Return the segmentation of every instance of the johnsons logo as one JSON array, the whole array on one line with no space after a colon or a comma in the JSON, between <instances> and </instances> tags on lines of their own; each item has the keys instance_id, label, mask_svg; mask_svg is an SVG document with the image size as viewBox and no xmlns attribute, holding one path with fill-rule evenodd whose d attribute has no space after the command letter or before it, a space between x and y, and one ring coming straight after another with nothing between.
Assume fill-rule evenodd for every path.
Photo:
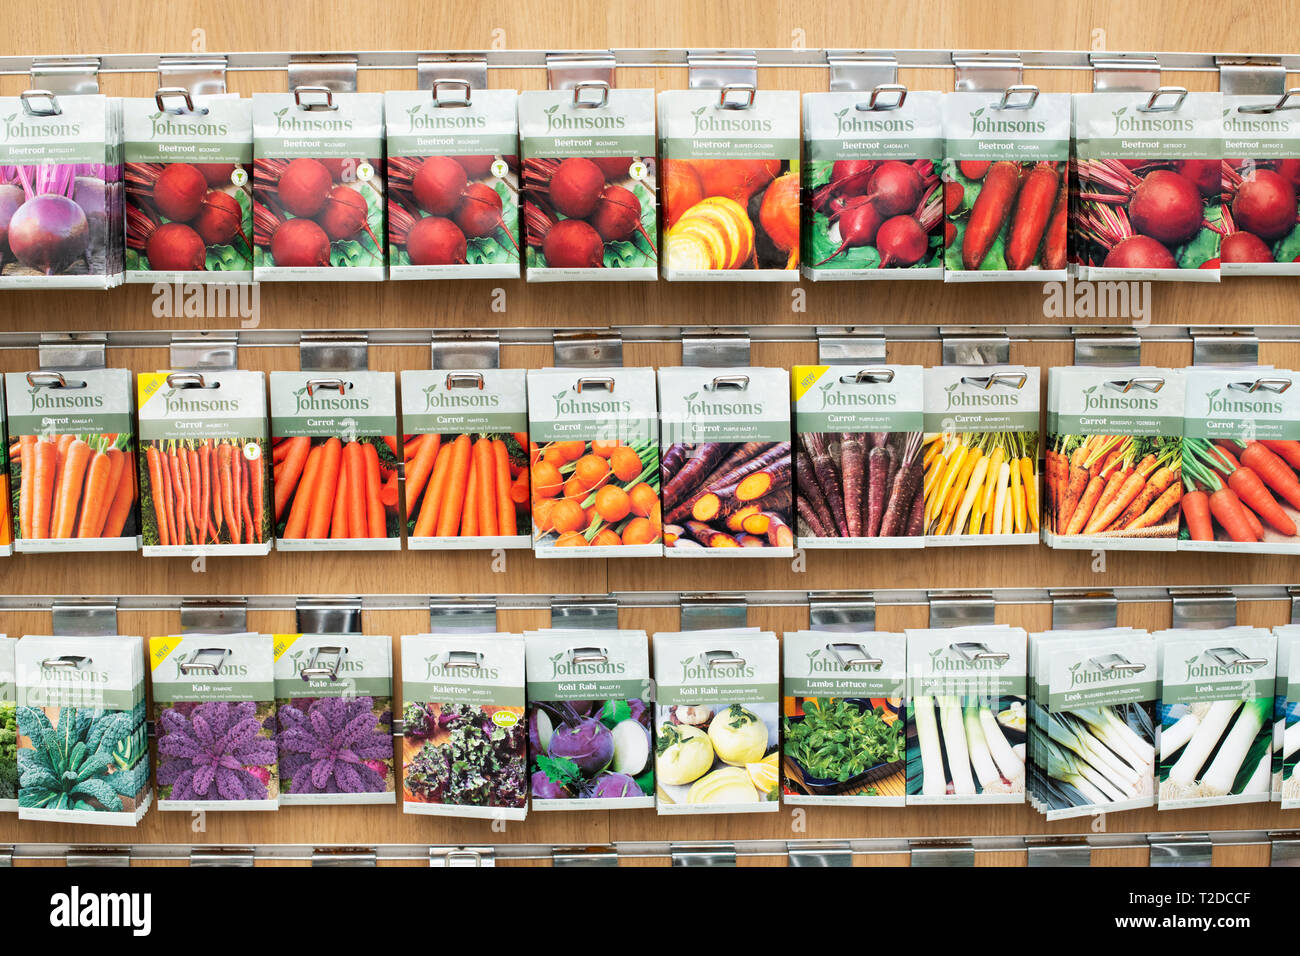
<instances>
[{"instance_id":1,"label":"johnsons logo","mask_svg":"<svg viewBox=\"0 0 1300 956\"><path fill-rule=\"evenodd\" d=\"M723 679L751 679L756 676L755 667L745 662L716 659L711 661L703 654L682 659L680 663L683 682Z\"/></svg>"},{"instance_id":2,"label":"johnsons logo","mask_svg":"<svg viewBox=\"0 0 1300 956\"><path fill-rule=\"evenodd\" d=\"M1287 120L1263 115L1242 114L1236 108L1230 107L1223 110L1223 129L1225 134L1234 133L1242 133L1252 135L1267 133L1285 133L1291 129L1291 124ZM1245 173L1245 168L1240 171Z\"/></svg>"},{"instance_id":3,"label":"johnsons logo","mask_svg":"<svg viewBox=\"0 0 1300 956\"><path fill-rule=\"evenodd\" d=\"M955 382L944 388L947 398L946 409L966 409L996 407L1013 407L1019 404L1019 392L994 389L984 390L963 391L958 389L960 382Z\"/></svg>"},{"instance_id":4,"label":"johnsons logo","mask_svg":"<svg viewBox=\"0 0 1300 956\"><path fill-rule=\"evenodd\" d=\"M410 132L450 130L469 130L484 129L487 124L486 117L471 112L465 109L443 109L417 104L407 110Z\"/></svg>"},{"instance_id":5,"label":"johnsons logo","mask_svg":"<svg viewBox=\"0 0 1300 956\"><path fill-rule=\"evenodd\" d=\"M961 672L966 673L974 671L999 671L1008 663L1009 656L968 659L955 652L949 653L949 647L941 647L929 652L931 669L935 672Z\"/></svg>"},{"instance_id":6,"label":"johnsons logo","mask_svg":"<svg viewBox=\"0 0 1300 956\"><path fill-rule=\"evenodd\" d=\"M196 679L225 679L231 677L244 677L248 675L248 666L243 663L233 662L229 656L222 660L217 671L196 671L191 668L187 673L192 655L183 655L175 660L175 680L179 682L191 682Z\"/></svg>"},{"instance_id":7,"label":"johnsons logo","mask_svg":"<svg viewBox=\"0 0 1300 956\"><path fill-rule=\"evenodd\" d=\"M55 685L82 684L103 684L108 682L109 676L108 671L97 671L75 667L49 667L41 666L39 670L41 682Z\"/></svg>"},{"instance_id":8,"label":"johnsons logo","mask_svg":"<svg viewBox=\"0 0 1300 956\"><path fill-rule=\"evenodd\" d=\"M855 134L894 134L909 133L915 131L915 121L908 118L864 118L855 108L848 107L834 114L837 122L837 135L844 136Z\"/></svg>"},{"instance_id":9,"label":"johnsons logo","mask_svg":"<svg viewBox=\"0 0 1300 956\"><path fill-rule=\"evenodd\" d=\"M697 391L683 396L684 413L692 417L738 417L761 416L765 411L763 403L738 401L734 402L700 399Z\"/></svg>"},{"instance_id":10,"label":"johnsons logo","mask_svg":"<svg viewBox=\"0 0 1300 956\"><path fill-rule=\"evenodd\" d=\"M360 674L364 669L366 663L362 660L345 657L341 660L327 665L317 662L320 667L327 667L338 674ZM312 653L305 651L294 651L290 655L294 674L301 675L302 671L313 661Z\"/></svg>"},{"instance_id":11,"label":"johnsons logo","mask_svg":"<svg viewBox=\"0 0 1300 956\"><path fill-rule=\"evenodd\" d=\"M824 653L822 649L818 648L807 653L808 662L807 667L809 675L827 673L843 674L852 672L838 658ZM851 673L859 673L855 671Z\"/></svg>"},{"instance_id":12,"label":"johnsons logo","mask_svg":"<svg viewBox=\"0 0 1300 956\"><path fill-rule=\"evenodd\" d=\"M149 116L151 127L151 138L156 139L165 139L171 137L185 137L202 136L221 137L228 136L230 132L228 124L208 121L187 119L182 122L176 114L156 112Z\"/></svg>"},{"instance_id":13,"label":"johnsons logo","mask_svg":"<svg viewBox=\"0 0 1300 956\"><path fill-rule=\"evenodd\" d=\"M1176 118L1163 113L1151 114L1128 113L1127 106L1113 111L1114 126L1113 135L1129 133L1181 132L1195 132L1195 120L1191 118Z\"/></svg>"},{"instance_id":14,"label":"johnsons logo","mask_svg":"<svg viewBox=\"0 0 1300 956\"><path fill-rule=\"evenodd\" d=\"M555 406L555 417L618 414L629 414L633 407L629 401L610 398L595 400L572 397L567 389L553 395Z\"/></svg>"},{"instance_id":15,"label":"johnsons logo","mask_svg":"<svg viewBox=\"0 0 1300 956\"><path fill-rule=\"evenodd\" d=\"M181 388L168 390L164 395L165 410L168 415L202 414L209 413L229 413L239 411L239 401L230 399L207 398L203 396L204 389Z\"/></svg>"},{"instance_id":16,"label":"johnsons logo","mask_svg":"<svg viewBox=\"0 0 1300 956\"><path fill-rule=\"evenodd\" d=\"M1239 399L1221 389L1215 389L1207 393L1207 413L1211 415L1228 414L1270 415L1275 416L1283 414L1284 408L1281 403L1264 399Z\"/></svg>"},{"instance_id":17,"label":"johnsons logo","mask_svg":"<svg viewBox=\"0 0 1300 956\"><path fill-rule=\"evenodd\" d=\"M1088 412L1101 410L1112 411L1147 411L1159 409L1159 402L1156 398L1127 394L1109 394L1101 385L1094 385L1082 390L1083 411Z\"/></svg>"},{"instance_id":18,"label":"johnsons logo","mask_svg":"<svg viewBox=\"0 0 1300 956\"><path fill-rule=\"evenodd\" d=\"M1046 121L1023 118L1009 118L1021 111L1000 112L993 106L981 108L971 113L971 134L1005 134L1046 133ZM994 111L989 115L985 115L986 109Z\"/></svg>"},{"instance_id":19,"label":"johnsons logo","mask_svg":"<svg viewBox=\"0 0 1300 956\"><path fill-rule=\"evenodd\" d=\"M366 397L350 397L340 394L336 391L321 391L311 395L305 386L294 392L297 412L316 413L346 411L367 411L370 407L370 399Z\"/></svg>"},{"instance_id":20,"label":"johnsons logo","mask_svg":"<svg viewBox=\"0 0 1300 956\"><path fill-rule=\"evenodd\" d=\"M8 141L14 141L40 139L48 139L60 137L76 137L81 135L82 128L80 123L67 121L30 122L21 114L15 113L4 117L4 138Z\"/></svg>"},{"instance_id":21,"label":"johnsons logo","mask_svg":"<svg viewBox=\"0 0 1300 956\"><path fill-rule=\"evenodd\" d=\"M499 407L501 399L500 395L478 389L458 389L452 390L440 389L438 383L434 383L424 389L425 403L425 411L431 411L461 409L494 409Z\"/></svg>"},{"instance_id":22,"label":"johnsons logo","mask_svg":"<svg viewBox=\"0 0 1300 956\"><path fill-rule=\"evenodd\" d=\"M744 115L745 111L739 111L742 115L734 116L723 115L713 106L704 106L690 112L694 120L694 135L721 132L732 133L736 132L769 133L773 131L773 123L771 119Z\"/></svg>"},{"instance_id":23,"label":"johnsons logo","mask_svg":"<svg viewBox=\"0 0 1300 956\"><path fill-rule=\"evenodd\" d=\"M1245 661L1231 664L1209 663L1202 663L1203 655L1196 655L1185 660L1187 681L1232 676L1243 676L1252 674L1259 665L1257 662Z\"/></svg>"},{"instance_id":24,"label":"johnsons logo","mask_svg":"<svg viewBox=\"0 0 1300 956\"><path fill-rule=\"evenodd\" d=\"M1124 676L1125 672L1109 671L1101 669L1088 669L1083 662L1077 662L1069 668L1071 688L1082 685L1093 685L1103 683L1114 678L1118 673Z\"/></svg>"},{"instance_id":25,"label":"johnsons logo","mask_svg":"<svg viewBox=\"0 0 1300 956\"><path fill-rule=\"evenodd\" d=\"M891 408L897 405L897 395L892 392L887 392L876 389L863 389L862 388L835 390L836 381L831 380L820 387L823 409L832 408Z\"/></svg>"},{"instance_id":26,"label":"johnsons logo","mask_svg":"<svg viewBox=\"0 0 1300 956\"><path fill-rule=\"evenodd\" d=\"M558 132L611 131L625 129L626 122L623 116L610 114L603 110L583 110L572 113L560 112L558 104L543 111L547 118L547 133Z\"/></svg>"},{"instance_id":27,"label":"johnsons logo","mask_svg":"<svg viewBox=\"0 0 1300 956\"><path fill-rule=\"evenodd\" d=\"M427 680L455 679L492 680L500 679L500 668L484 666L481 662L475 667L465 667L447 666L448 655L433 654L425 658Z\"/></svg>"},{"instance_id":28,"label":"johnsons logo","mask_svg":"<svg viewBox=\"0 0 1300 956\"><path fill-rule=\"evenodd\" d=\"M605 660L601 661L579 662L573 661L569 652L561 652L548 658L552 666L552 677L558 679L576 677L599 676L617 676L625 674L627 669L625 662Z\"/></svg>"},{"instance_id":29,"label":"johnsons logo","mask_svg":"<svg viewBox=\"0 0 1300 956\"><path fill-rule=\"evenodd\" d=\"M273 113L276 120L275 133L308 133L312 134L349 131L353 130L353 121L349 118L328 117L312 115L303 110L286 107Z\"/></svg>"},{"instance_id":30,"label":"johnsons logo","mask_svg":"<svg viewBox=\"0 0 1300 956\"><path fill-rule=\"evenodd\" d=\"M67 389L63 388L53 389L39 387L29 389L30 412L92 410L103 408L104 396L78 389Z\"/></svg>"}]
</instances>

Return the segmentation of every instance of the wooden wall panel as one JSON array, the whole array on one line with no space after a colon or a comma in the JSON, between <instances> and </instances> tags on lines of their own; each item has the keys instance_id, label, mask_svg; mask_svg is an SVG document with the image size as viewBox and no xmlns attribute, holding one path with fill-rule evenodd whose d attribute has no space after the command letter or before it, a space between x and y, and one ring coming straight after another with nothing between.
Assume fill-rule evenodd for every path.
<instances>
[{"instance_id":1,"label":"wooden wall panel","mask_svg":"<svg viewBox=\"0 0 1300 956\"><path fill-rule=\"evenodd\" d=\"M394 0L369 17L335 1L264 4L185 0L160 5L134 0L99 6L52 0L38 17L16 18L0 36L0 54L282 50L668 47L947 47L978 49L1209 50L1275 52L1296 48L1300 33L1287 0L1258 0L1248 16L1226 16L1212 5L1091 0L1045 9L1027 0L908 3L881 15L856 0L661 2L581 7L551 0L472 5ZM1287 583L1300 578L1296 558L1228 559L1220 555L1108 554L1100 567L1089 554L1033 548L808 554L806 562L547 561L512 551L502 572L483 553L273 554L265 559L209 559L202 574L187 561L114 556L27 556L2 563L0 577L6 593L245 595L263 593L599 594L611 590L716 590ZM257 321L264 328L548 328L648 324L1016 324L1046 321L1043 289L1033 284L820 283L803 285L807 311L792 312L791 288L783 285L633 284L531 286L513 283L274 284L261 288ZM407 816L393 809L290 808L273 814L208 814L197 833L188 815L151 812L138 830L27 824L0 817L0 842L413 843L545 842L574 844L656 839L821 838L1087 832L1094 820L1047 823L1029 808L810 809L799 819L786 808L773 815L660 820L653 812L538 814L497 834L487 823ZM156 316L151 289L134 285L108 293L0 294L0 330L234 328L234 319L187 320ZM1265 325L1299 322L1295 281L1253 278L1209 287L1179 283L1152 287L1147 322ZM1287 815L1263 805L1206 811L1132 811L1097 822L1110 832L1292 827ZM425 629L421 611L366 612L367 631L397 635ZM763 344L754 349L755 362L786 365L815 359L813 345ZM807 626L807 608L756 608L750 622L779 631ZM760 82L770 87L825 89L824 71L765 70ZM426 368L429 352L416 348L375 348L372 368ZM1071 362L1069 345L1013 345L1013 360L1049 366ZM176 629L176 613L123 613L122 631L145 635ZM623 86L684 86L681 69L635 69L619 73ZM1168 626L1169 605L1121 605L1120 623L1152 628ZM676 610L647 608L624 613L623 624L652 631L677 628ZM293 349L244 349L242 368L297 368ZM628 347L628 363L672 365L681 354L670 344L636 344ZM148 96L157 84L150 74L104 76L106 93ZM1061 92L1087 89L1087 74L1033 70L1026 79ZM1244 604L1241 622L1268 626L1288 618L1285 601ZM1050 610L1039 605L998 609L998 620L1034 628L1048 627ZM162 350L113 350L108 362L140 371L166 363ZM284 88L283 72L232 74L231 88L242 93ZM925 608L885 606L878 613L882 629L925 625ZM409 88L415 79L409 71L365 71L361 89ZM890 361L936 364L936 343L891 345ZM48 614L14 613L0 623L10 635L49 630ZM539 89L546 79L537 69L493 73L492 84ZM503 365L534 368L549 361L548 349L505 348ZM1300 344L1264 344L1260 360L1300 368ZM513 630L546 624L545 611L503 612L500 626ZM1144 864L1146 851L1117 850L1094 853L1094 865ZM1189 345L1149 346L1147 361L1186 364ZM904 71L904 82L941 89L952 80L948 71ZM250 625L270 631L293 627L288 611L250 614ZM1262 862L1268 854L1240 846L1216 852L1218 863ZM32 352L0 351L0 370L32 368ZM1214 88L1209 73L1166 77L1198 89ZM980 854L980 863L1023 863L1023 854ZM10 95L29 85L24 77L3 76L0 93ZM857 861L865 865L906 863L905 856L871 856ZM505 312L492 311L497 288L505 290Z\"/></svg>"}]
</instances>

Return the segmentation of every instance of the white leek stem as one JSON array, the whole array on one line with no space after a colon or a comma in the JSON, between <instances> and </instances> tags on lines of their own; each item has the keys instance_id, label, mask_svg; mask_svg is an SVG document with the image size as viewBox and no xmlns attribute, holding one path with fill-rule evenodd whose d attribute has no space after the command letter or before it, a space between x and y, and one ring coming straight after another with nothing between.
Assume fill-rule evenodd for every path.
<instances>
[{"instance_id":1,"label":"white leek stem","mask_svg":"<svg viewBox=\"0 0 1300 956\"><path fill-rule=\"evenodd\" d=\"M1024 777L1025 772L1024 761L1008 744L991 710L987 707L980 707L979 720L992 756L1003 777L1012 782Z\"/></svg>"},{"instance_id":2,"label":"white leek stem","mask_svg":"<svg viewBox=\"0 0 1300 956\"><path fill-rule=\"evenodd\" d=\"M1200 725L1200 719L1192 713L1188 712L1170 727L1161 731L1159 736L1160 748L1160 760L1165 760L1180 748L1189 742Z\"/></svg>"},{"instance_id":3,"label":"white leek stem","mask_svg":"<svg viewBox=\"0 0 1300 956\"><path fill-rule=\"evenodd\" d=\"M917 735L922 761L922 794L926 796L943 796L946 792L946 782L942 768L942 756L934 706L934 698L927 696L918 696L913 699L913 714L917 729Z\"/></svg>"},{"instance_id":4,"label":"white leek stem","mask_svg":"<svg viewBox=\"0 0 1300 956\"><path fill-rule=\"evenodd\" d=\"M1216 701L1211 706L1166 778L1168 783L1181 788L1191 787L1198 778L1202 767L1240 706L1241 701Z\"/></svg>"},{"instance_id":5,"label":"white leek stem","mask_svg":"<svg viewBox=\"0 0 1300 956\"><path fill-rule=\"evenodd\" d=\"M991 757L986 739L980 725L977 706L964 708L963 720L970 757L977 778L982 788L987 790L991 784L1000 782L1001 776Z\"/></svg>"},{"instance_id":6,"label":"white leek stem","mask_svg":"<svg viewBox=\"0 0 1300 956\"><path fill-rule=\"evenodd\" d=\"M1229 794L1251 746L1262 729L1266 715L1272 704L1271 698L1260 698L1246 702L1210 766L1201 779L1202 788L1213 794Z\"/></svg>"},{"instance_id":7,"label":"white leek stem","mask_svg":"<svg viewBox=\"0 0 1300 956\"><path fill-rule=\"evenodd\" d=\"M1286 728L1283 737L1283 755L1284 759L1289 757L1300 750L1300 720Z\"/></svg>"},{"instance_id":8,"label":"white leek stem","mask_svg":"<svg viewBox=\"0 0 1300 956\"><path fill-rule=\"evenodd\" d=\"M939 697L941 727L955 796L973 796L976 792L962 719L961 708L958 698L951 696Z\"/></svg>"},{"instance_id":9,"label":"white leek stem","mask_svg":"<svg viewBox=\"0 0 1300 956\"><path fill-rule=\"evenodd\" d=\"M1107 797L1107 802L1127 799L1127 795L1117 787L1102 774L1092 767L1086 761L1080 760L1078 763L1081 775L1105 793Z\"/></svg>"},{"instance_id":10,"label":"white leek stem","mask_svg":"<svg viewBox=\"0 0 1300 956\"><path fill-rule=\"evenodd\" d=\"M1254 772L1247 782L1241 793L1246 794L1254 794L1269 793L1271 789L1272 774L1271 769L1271 762L1267 750L1261 757Z\"/></svg>"}]
</instances>

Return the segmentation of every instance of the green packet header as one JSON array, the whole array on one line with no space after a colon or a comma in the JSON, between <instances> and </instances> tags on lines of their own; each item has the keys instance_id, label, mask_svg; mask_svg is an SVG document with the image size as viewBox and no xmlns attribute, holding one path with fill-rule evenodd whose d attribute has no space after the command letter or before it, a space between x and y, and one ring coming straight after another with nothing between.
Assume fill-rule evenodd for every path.
<instances>
[{"instance_id":1,"label":"green packet header","mask_svg":"<svg viewBox=\"0 0 1300 956\"><path fill-rule=\"evenodd\" d=\"M899 366L863 364L854 365L794 366L791 374L795 407L795 431L802 433L854 432L898 432L921 431L923 427L923 370L921 366Z\"/></svg>"},{"instance_id":2,"label":"green packet header","mask_svg":"<svg viewBox=\"0 0 1300 956\"><path fill-rule=\"evenodd\" d=\"M274 661L273 672L276 698L311 697L353 697L357 696L388 697L392 695L393 679L390 636L348 634L280 634L274 636Z\"/></svg>"},{"instance_id":3,"label":"green packet header","mask_svg":"<svg viewBox=\"0 0 1300 956\"><path fill-rule=\"evenodd\" d=\"M783 683L785 696L822 697L899 697L903 696L906 673L906 643L903 634L880 632L844 633L802 631L785 634L782 642L783 664Z\"/></svg>"},{"instance_id":4,"label":"green packet header","mask_svg":"<svg viewBox=\"0 0 1300 956\"><path fill-rule=\"evenodd\" d=\"M16 684L16 703L21 706L48 707L61 706L130 711L143 697L143 666L140 637L123 636L73 637L30 635L12 643L13 680Z\"/></svg>"},{"instance_id":5,"label":"green packet header","mask_svg":"<svg viewBox=\"0 0 1300 956\"><path fill-rule=\"evenodd\" d=\"M650 696L650 681L648 636L642 631L620 630L580 630L576 631L529 631L525 636L528 696L532 701L633 699Z\"/></svg>"},{"instance_id":6,"label":"green packet header","mask_svg":"<svg viewBox=\"0 0 1300 956\"><path fill-rule=\"evenodd\" d=\"M129 434L133 432L132 374L126 369L87 369L62 373L63 384L52 383L33 372L34 385L25 372L13 372L5 374L5 393L10 435L99 434Z\"/></svg>"},{"instance_id":7,"label":"green packet header","mask_svg":"<svg viewBox=\"0 0 1300 956\"><path fill-rule=\"evenodd\" d=\"M898 108L870 108L871 93L862 92L820 92L803 94L803 131L806 159L825 161L863 159L906 159L929 158L936 161L943 156L942 93L909 90ZM877 104L897 103L897 93L881 92Z\"/></svg>"},{"instance_id":8,"label":"green packet header","mask_svg":"<svg viewBox=\"0 0 1300 956\"><path fill-rule=\"evenodd\" d=\"M665 445L676 442L707 441L738 442L751 441L780 442L790 440L790 377L784 369L751 367L712 368L664 367L658 373L663 441Z\"/></svg>"},{"instance_id":9,"label":"green packet header","mask_svg":"<svg viewBox=\"0 0 1300 956\"><path fill-rule=\"evenodd\" d=\"M1040 394L1040 369L1035 366L998 365L994 366L942 366L924 369L924 408L925 432L1018 431L1037 432L1039 424Z\"/></svg>"},{"instance_id":10,"label":"green packet header","mask_svg":"<svg viewBox=\"0 0 1300 956\"><path fill-rule=\"evenodd\" d=\"M801 148L800 95L796 91L758 90L747 108L729 108L722 105L723 97L729 103L744 102L746 94L739 91L726 93L716 90L670 90L661 92L658 99L659 129L663 158L743 158L799 161Z\"/></svg>"},{"instance_id":11,"label":"green packet header","mask_svg":"<svg viewBox=\"0 0 1300 956\"><path fill-rule=\"evenodd\" d=\"M780 666L779 661L779 642L771 632L743 632L711 631L694 633L656 633L654 640L654 670L658 704L672 706L683 704L719 704L776 702L779 695Z\"/></svg>"},{"instance_id":12,"label":"green packet header","mask_svg":"<svg viewBox=\"0 0 1300 956\"><path fill-rule=\"evenodd\" d=\"M1117 158L1152 159L1188 158L1220 160L1223 155L1223 111L1221 94L1214 92L1161 95L1156 105L1158 109L1147 109L1152 97L1151 92L1075 93L1073 100L1076 154L1082 159Z\"/></svg>"},{"instance_id":13,"label":"green packet header","mask_svg":"<svg viewBox=\"0 0 1300 956\"><path fill-rule=\"evenodd\" d=\"M1176 437L1183 433L1184 401L1184 370L1144 366L1120 367L1071 367L1049 369L1049 411L1056 433Z\"/></svg>"},{"instance_id":14,"label":"green packet header","mask_svg":"<svg viewBox=\"0 0 1300 956\"><path fill-rule=\"evenodd\" d=\"M591 90L578 91L566 90L526 91L519 94L519 134L524 155L532 157L562 157L581 156L598 158L617 156L653 157L655 153L655 124L654 91L650 89L611 89L607 91ZM586 105L598 101L598 106Z\"/></svg>"},{"instance_id":15,"label":"green packet header","mask_svg":"<svg viewBox=\"0 0 1300 956\"><path fill-rule=\"evenodd\" d=\"M303 93L301 106L293 93L259 93L252 96L255 155L260 158L296 158L300 157L377 159L383 156L384 118L383 95L378 93L331 93L332 108L307 109L307 105L325 104L325 94Z\"/></svg>"},{"instance_id":16,"label":"green packet header","mask_svg":"<svg viewBox=\"0 0 1300 956\"><path fill-rule=\"evenodd\" d=\"M1070 93L1038 93L1029 108L1013 108L1019 104L1029 104L1031 97L1014 93L1008 99L1008 106L1003 107L1003 92L959 92L944 94L942 106L946 159L961 161L965 160L1062 161L1068 159L1071 130Z\"/></svg>"},{"instance_id":17,"label":"green packet header","mask_svg":"<svg viewBox=\"0 0 1300 956\"><path fill-rule=\"evenodd\" d=\"M1277 638L1270 632L1261 628L1234 627L1185 635L1175 631L1164 631L1156 635L1159 651L1161 698L1165 704L1228 700L1243 700L1272 695L1276 670Z\"/></svg>"},{"instance_id":18,"label":"green packet header","mask_svg":"<svg viewBox=\"0 0 1300 956\"><path fill-rule=\"evenodd\" d=\"M1228 438L1240 440L1300 440L1300 388L1296 388L1297 374L1289 370L1260 367L1241 368L1190 368L1182 372L1186 383L1184 435L1196 438Z\"/></svg>"},{"instance_id":19,"label":"green packet header","mask_svg":"<svg viewBox=\"0 0 1300 956\"><path fill-rule=\"evenodd\" d=\"M129 163L146 162L235 163L250 164L253 155L252 103L251 99L222 95L192 97L194 112L178 112L160 109L154 97L123 99L124 160Z\"/></svg>"},{"instance_id":20,"label":"green packet header","mask_svg":"<svg viewBox=\"0 0 1300 956\"><path fill-rule=\"evenodd\" d=\"M139 411L140 435L142 439L227 438L265 438L267 434L265 376L262 372L248 371L205 372L201 374L164 372L142 373L137 378L137 399Z\"/></svg>"},{"instance_id":21,"label":"green packet header","mask_svg":"<svg viewBox=\"0 0 1300 956\"><path fill-rule=\"evenodd\" d=\"M102 95L60 95L56 96L58 112L47 115L32 115L19 97L0 97L0 164L22 166L57 164L101 164L113 161L110 154L119 147L121 129L109 124L110 100ZM49 106L38 97L33 103L34 108L43 109Z\"/></svg>"},{"instance_id":22,"label":"green packet header","mask_svg":"<svg viewBox=\"0 0 1300 956\"><path fill-rule=\"evenodd\" d=\"M389 372L348 371L344 372L272 372L270 376L272 430L275 437L336 437L352 441L357 436L396 435L396 383L394 374Z\"/></svg>"},{"instance_id":23,"label":"green packet header","mask_svg":"<svg viewBox=\"0 0 1300 956\"><path fill-rule=\"evenodd\" d=\"M527 371L527 387L530 437L539 442L570 439L618 439L628 444L658 439L658 410L655 369L612 367L591 369L545 369Z\"/></svg>"},{"instance_id":24,"label":"green packet header","mask_svg":"<svg viewBox=\"0 0 1300 956\"><path fill-rule=\"evenodd\" d=\"M425 703L461 703L488 706L523 707L525 700L525 642L521 635L498 633L467 633L463 635L448 634L403 636L401 640L403 700Z\"/></svg>"},{"instance_id":25,"label":"green packet header","mask_svg":"<svg viewBox=\"0 0 1300 956\"><path fill-rule=\"evenodd\" d=\"M432 91L389 91L384 94L384 111L388 156L514 155L517 151L518 130L517 109L518 94L512 90L474 90L465 95L460 89L447 86L436 93Z\"/></svg>"},{"instance_id":26,"label":"green packet header","mask_svg":"<svg viewBox=\"0 0 1300 956\"><path fill-rule=\"evenodd\" d=\"M528 428L526 371L522 369L486 369L482 370L406 370L401 373L401 394L403 429L406 434L438 434L522 432Z\"/></svg>"}]
</instances>

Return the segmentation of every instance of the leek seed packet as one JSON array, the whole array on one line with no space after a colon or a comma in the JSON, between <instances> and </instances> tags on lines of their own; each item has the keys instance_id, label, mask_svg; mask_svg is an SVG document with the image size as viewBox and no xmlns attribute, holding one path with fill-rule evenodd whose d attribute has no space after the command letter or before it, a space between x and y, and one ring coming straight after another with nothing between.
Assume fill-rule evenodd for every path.
<instances>
[{"instance_id":1,"label":"leek seed packet","mask_svg":"<svg viewBox=\"0 0 1300 956\"><path fill-rule=\"evenodd\" d=\"M1275 684L1275 697L1272 748L1272 800L1280 803L1283 810L1300 807L1300 777L1296 776L1297 757L1300 753L1300 699L1300 646L1300 626L1288 625L1273 628L1277 641L1277 676Z\"/></svg>"},{"instance_id":2,"label":"leek seed packet","mask_svg":"<svg viewBox=\"0 0 1300 956\"><path fill-rule=\"evenodd\" d=\"M782 792L785 804L824 806L904 806L906 791L906 641L904 635L885 632L837 633L821 631L800 631L783 635Z\"/></svg>"},{"instance_id":3,"label":"leek seed packet","mask_svg":"<svg viewBox=\"0 0 1300 956\"><path fill-rule=\"evenodd\" d=\"M136 826L152 802L141 638L121 636L68 637L25 636L15 646L18 810L20 820L123 826Z\"/></svg>"},{"instance_id":4,"label":"leek seed packet","mask_svg":"<svg viewBox=\"0 0 1300 956\"><path fill-rule=\"evenodd\" d=\"M1158 785L1158 809L1167 809L1270 801L1277 638L1270 631L1246 626L1209 630L1168 630L1157 633L1161 682Z\"/></svg>"},{"instance_id":5,"label":"leek seed packet","mask_svg":"<svg viewBox=\"0 0 1300 956\"><path fill-rule=\"evenodd\" d=\"M391 637L350 634L286 634L274 636L276 717L275 743L278 753L282 805L395 804L394 765L392 651Z\"/></svg>"},{"instance_id":6,"label":"leek seed packet","mask_svg":"<svg viewBox=\"0 0 1300 956\"><path fill-rule=\"evenodd\" d=\"M525 640L520 634L403 635L401 645L403 709L402 767L403 813L504 820L523 820L527 812L528 785L527 758L528 729L525 714Z\"/></svg>"},{"instance_id":7,"label":"leek seed packet","mask_svg":"<svg viewBox=\"0 0 1300 956\"><path fill-rule=\"evenodd\" d=\"M654 806L654 773L652 761L649 650L646 632L626 630L545 630L525 632L529 708L530 784L533 810L618 809Z\"/></svg>"},{"instance_id":8,"label":"leek seed packet","mask_svg":"<svg viewBox=\"0 0 1300 956\"><path fill-rule=\"evenodd\" d=\"M273 810L279 807L281 786L275 737L277 727L274 676L274 640L263 634L154 636L149 643L158 755L159 810L212 810L237 811Z\"/></svg>"},{"instance_id":9,"label":"leek seed packet","mask_svg":"<svg viewBox=\"0 0 1300 956\"><path fill-rule=\"evenodd\" d=\"M655 634L654 643L654 671L657 681L655 755L658 812L662 815L777 812L780 793L779 748L779 643L774 634L747 629Z\"/></svg>"}]
</instances>

